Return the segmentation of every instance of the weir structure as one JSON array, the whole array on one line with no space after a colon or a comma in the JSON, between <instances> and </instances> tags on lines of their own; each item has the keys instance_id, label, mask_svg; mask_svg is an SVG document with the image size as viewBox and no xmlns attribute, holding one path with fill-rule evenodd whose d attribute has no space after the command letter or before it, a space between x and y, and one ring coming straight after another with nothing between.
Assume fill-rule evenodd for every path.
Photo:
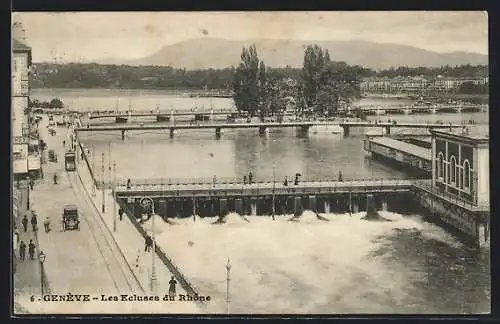
<instances>
[{"instance_id":1,"label":"weir structure","mask_svg":"<svg viewBox=\"0 0 500 324\"><path fill-rule=\"evenodd\" d=\"M215 184L202 181L195 181L174 184L167 179L163 179L140 184L133 180L128 188L123 182L116 187L116 194L128 207L136 217L140 217L143 212L138 203L140 197L146 195L152 198L159 207L158 214L165 219L171 217L212 217L217 216L222 218L230 212L234 212L243 215L253 215L292 214L299 217L305 209L318 213L355 213L366 209L366 198L368 194L374 196L377 209L387 209L389 205L399 210L405 206L397 201L405 201L404 196L409 196L414 180L385 180L317 181L304 181L296 185L287 185L266 181L249 184L233 181L219 182Z\"/></svg>"},{"instance_id":2,"label":"weir structure","mask_svg":"<svg viewBox=\"0 0 500 324\"><path fill-rule=\"evenodd\" d=\"M123 124L95 125L84 127L75 128L75 133L84 132L109 131L120 131L122 140L124 140L126 131L163 130L169 130L171 138L173 137L176 130L209 129L215 129L216 138L220 138L222 129L234 129L255 128L259 129L259 134L263 136L269 128L284 128L295 127L297 130L297 136L307 136L311 126L338 126L342 127L344 136L348 136L352 127L372 127L385 129L386 134L390 134L391 128L399 128L436 129L443 129L462 128L463 124L456 124L402 122L398 123L390 122L351 121L295 121L293 122L270 122L248 123L211 123L192 125L194 124L172 124L168 125L148 124Z\"/></svg>"}]
</instances>

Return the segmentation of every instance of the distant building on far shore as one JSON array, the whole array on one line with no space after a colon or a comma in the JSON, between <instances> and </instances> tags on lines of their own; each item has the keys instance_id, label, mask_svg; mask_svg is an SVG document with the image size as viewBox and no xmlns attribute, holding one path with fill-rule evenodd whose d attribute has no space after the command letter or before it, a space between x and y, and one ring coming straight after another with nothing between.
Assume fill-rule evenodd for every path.
<instances>
[{"instance_id":1,"label":"distant building on far shore","mask_svg":"<svg viewBox=\"0 0 500 324\"><path fill-rule=\"evenodd\" d=\"M478 78L455 78L439 76L437 78L429 79L422 77L424 76L412 77L403 77L399 76L395 78L366 78L361 82L360 87L361 93L388 94L401 94L405 93L410 94L420 93L427 90L437 92L454 92L465 82L470 82L478 86L483 86L488 85L489 79L487 76Z\"/></svg>"}]
</instances>

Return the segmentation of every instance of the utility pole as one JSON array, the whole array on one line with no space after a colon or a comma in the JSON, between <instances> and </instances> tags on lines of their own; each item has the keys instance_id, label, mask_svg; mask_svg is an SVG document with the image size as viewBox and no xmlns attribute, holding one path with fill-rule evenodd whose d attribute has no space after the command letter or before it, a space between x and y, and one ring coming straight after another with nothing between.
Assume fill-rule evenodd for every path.
<instances>
[{"instance_id":1,"label":"utility pole","mask_svg":"<svg viewBox=\"0 0 500 324\"><path fill-rule=\"evenodd\" d=\"M96 191L95 184L96 186L94 175L95 170L96 172L95 165L95 161L96 155L95 157L96 152L95 150L95 146L96 145L92 144L92 175L91 173L92 181L92 197L95 197L96 194L95 189Z\"/></svg>"},{"instance_id":2,"label":"utility pole","mask_svg":"<svg viewBox=\"0 0 500 324\"><path fill-rule=\"evenodd\" d=\"M117 227L116 214L116 163L114 160L113 165L113 200L112 204L113 208L113 232L117 233L116 232Z\"/></svg>"},{"instance_id":3,"label":"utility pole","mask_svg":"<svg viewBox=\"0 0 500 324\"><path fill-rule=\"evenodd\" d=\"M226 281L226 296L227 310L227 314L230 314L230 297L229 293L230 281L230 272L231 266L229 258L228 259L226 266L226 272L227 276Z\"/></svg>"},{"instance_id":4,"label":"utility pole","mask_svg":"<svg viewBox=\"0 0 500 324\"><path fill-rule=\"evenodd\" d=\"M102 211L104 214L105 210L105 178L104 180L105 174L105 167L104 156L104 152L102 152L101 158L101 162L102 180Z\"/></svg>"},{"instance_id":5,"label":"utility pole","mask_svg":"<svg viewBox=\"0 0 500 324\"><path fill-rule=\"evenodd\" d=\"M157 281L156 274L155 261L156 251L155 230L155 212L154 203L151 198L152 205L151 203L152 209L152 239L153 243L152 252L152 264L151 285L151 293L156 296L156 279Z\"/></svg>"},{"instance_id":6,"label":"utility pole","mask_svg":"<svg viewBox=\"0 0 500 324\"><path fill-rule=\"evenodd\" d=\"M273 186L272 203L272 219L275 220L275 187L276 183L275 176L275 162L273 162Z\"/></svg>"}]
</instances>

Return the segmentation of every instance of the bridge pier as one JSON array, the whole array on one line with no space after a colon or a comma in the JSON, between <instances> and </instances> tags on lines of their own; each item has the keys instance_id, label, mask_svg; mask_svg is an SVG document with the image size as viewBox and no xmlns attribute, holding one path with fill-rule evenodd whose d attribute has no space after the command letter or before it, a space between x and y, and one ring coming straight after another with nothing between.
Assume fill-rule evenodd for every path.
<instances>
[{"instance_id":1,"label":"bridge pier","mask_svg":"<svg viewBox=\"0 0 500 324\"><path fill-rule=\"evenodd\" d=\"M330 213L330 202L327 198L324 202L324 213Z\"/></svg>"},{"instance_id":2,"label":"bridge pier","mask_svg":"<svg viewBox=\"0 0 500 324\"><path fill-rule=\"evenodd\" d=\"M309 132L309 126L300 126L296 128L296 136L299 137L307 137Z\"/></svg>"},{"instance_id":3,"label":"bridge pier","mask_svg":"<svg viewBox=\"0 0 500 324\"><path fill-rule=\"evenodd\" d=\"M382 198L382 209L383 211L387 211L388 206L387 201L385 198Z\"/></svg>"},{"instance_id":4,"label":"bridge pier","mask_svg":"<svg viewBox=\"0 0 500 324\"><path fill-rule=\"evenodd\" d=\"M349 136L350 131L350 127L346 125L342 125L343 129L343 136L345 137Z\"/></svg>"},{"instance_id":5,"label":"bridge pier","mask_svg":"<svg viewBox=\"0 0 500 324\"><path fill-rule=\"evenodd\" d=\"M405 109L404 110L405 115L406 115L410 114L411 110L407 108Z\"/></svg>"},{"instance_id":6,"label":"bridge pier","mask_svg":"<svg viewBox=\"0 0 500 324\"><path fill-rule=\"evenodd\" d=\"M219 219L223 218L224 217L228 214L228 209L227 202L228 204L227 198L221 198L219 201Z\"/></svg>"},{"instance_id":7,"label":"bridge pier","mask_svg":"<svg viewBox=\"0 0 500 324\"><path fill-rule=\"evenodd\" d=\"M315 212L317 211L316 202L316 196L314 195L309 195L308 200L308 209L313 211Z\"/></svg>"},{"instance_id":8,"label":"bridge pier","mask_svg":"<svg viewBox=\"0 0 500 324\"><path fill-rule=\"evenodd\" d=\"M389 126L385 126L386 134L386 135L390 135L390 133L391 127Z\"/></svg>"},{"instance_id":9,"label":"bridge pier","mask_svg":"<svg viewBox=\"0 0 500 324\"><path fill-rule=\"evenodd\" d=\"M221 129L220 127L216 127L215 129L215 133L216 139L220 139L221 135Z\"/></svg>"},{"instance_id":10,"label":"bridge pier","mask_svg":"<svg viewBox=\"0 0 500 324\"><path fill-rule=\"evenodd\" d=\"M240 215L244 215L243 208L243 199L239 198L235 199L235 212Z\"/></svg>"},{"instance_id":11,"label":"bridge pier","mask_svg":"<svg viewBox=\"0 0 500 324\"><path fill-rule=\"evenodd\" d=\"M298 197L294 197L294 216L297 217L301 216L303 212L302 199L300 196Z\"/></svg>"},{"instance_id":12,"label":"bridge pier","mask_svg":"<svg viewBox=\"0 0 500 324\"><path fill-rule=\"evenodd\" d=\"M377 211L375 203L374 197L372 194L368 194L366 197L366 205L367 217L369 217L377 214Z\"/></svg>"},{"instance_id":13,"label":"bridge pier","mask_svg":"<svg viewBox=\"0 0 500 324\"><path fill-rule=\"evenodd\" d=\"M267 127L263 126L259 127L259 135L262 136L266 135L266 133Z\"/></svg>"},{"instance_id":14,"label":"bridge pier","mask_svg":"<svg viewBox=\"0 0 500 324\"><path fill-rule=\"evenodd\" d=\"M122 142L125 138L125 130L121 130L121 136Z\"/></svg>"},{"instance_id":15,"label":"bridge pier","mask_svg":"<svg viewBox=\"0 0 500 324\"><path fill-rule=\"evenodd\" d=\"M192 205L192 212L193 220L197 219L196 218L196 199L193 194Z\"/></svg>"},{"instance_id":16,"label":"bridge pier","mask_svg":"<svg viewBox=\"0 0 500 324\"><path fill-rule=\"evenodd\" d=\"M169 130L169 132L170 138L174 138L175 129L171 127Z\"/></svg>"}]
</instances>

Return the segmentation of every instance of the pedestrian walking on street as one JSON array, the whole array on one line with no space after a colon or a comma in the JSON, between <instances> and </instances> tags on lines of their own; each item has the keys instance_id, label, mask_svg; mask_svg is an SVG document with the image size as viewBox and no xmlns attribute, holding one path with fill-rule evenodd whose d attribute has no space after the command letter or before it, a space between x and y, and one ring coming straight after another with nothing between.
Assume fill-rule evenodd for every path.
<instances>
[{"instance_id":1,"label":"pedestrian walking on street","mask_svg":"<svg viewBox=\"0 0 500 324\"><path fill-rule=\"evenodd\" d=\"M50 217L49 219L48 215L44 221L44 225L45 231L46 233L50 232Z\"/></svg>"},{"instance_id":2,"label":"pedestrian walking on street","mask_svg":"<svg viewBox=\"0 0 500 324\"><path fill-rule=\"evenodd\" d=\"M119 216L119 220L122 221L123 216L124 212L122 208L120 207L118 211Z\"/></svg>"},{"instance_id":3,"label":"pedestrian walking on street","mask_svg":"<svg viewBox=\"0 0 500 324\"><path fill-rule=\"evenodd\" d=\"M31 223L33 231L34 232L38 231L37 230L37 219L36 214L33 213L33 214L31 218Z\"/></svg>"},{"instance_id":4,"label":"pedestrian walking on street","mask_svg":"<svg viewBox=\"0 0 500 324\"><path fill-rule=\"evenodd\" d=\"M176 286L177 282L173 276L171 276L171 278L169 282L169 296L171 297L175 297L176 293Z\"/></svg>"},{"instance_id":5,"label":"pedestrian walking on street","mask_svg":"<svg viewBox=\"0 0 500 324\"><path fill-rule=\"evenodd\" d=\"M21 260L24 261L25 259L26 245L24 241L21 241L19 247L19 255Z\"/></svg>"},{"instance_id":6,"label":"pedestrian walking on street","mask_svg":"<svg viewBox=\"0 0 500 324\"><path fill-rule=\"evenodd\" d=\"M34 260L35 246L32 240L31 239L28 246L28 250L29 254L31 260Z\"/></svg>"},{"instance_id":7,"label":"pedestrian walking on street","mask_svg":"<svg viewBox=\"0 0 500 324\"><path fill-rule=\"evenodd\" d=\"M24 229L24 232L27 232L28 219L26 214L25 214L22 220L22 224Z\"/></svg>"},{"instance_id":8,"label":"pedestrian walking on street","mask_svg":"<svg viewBox=\"0 0 500 324\"><path fill-rule=\"evenodd\" d=\"M30 189L33 190L34 186L34 181L31 177L29 181Z\"/></svg>"}]
</instances>

